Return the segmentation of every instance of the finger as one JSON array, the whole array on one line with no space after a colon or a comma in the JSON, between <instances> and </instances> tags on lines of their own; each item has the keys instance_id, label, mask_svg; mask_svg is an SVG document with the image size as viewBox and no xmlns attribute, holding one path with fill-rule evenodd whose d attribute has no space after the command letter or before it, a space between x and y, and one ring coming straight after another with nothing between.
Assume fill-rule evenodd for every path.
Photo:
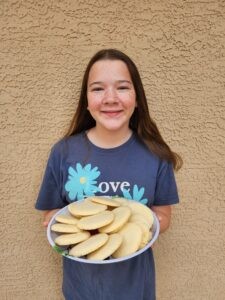
<instances>
[{"instance_id":1,"label":"finger","mask_svg":"<svg viewBox=\"0 0 225 300\"><path fill-rule=\"evenodd\" d=\"M47 227L51 219L54 215L59 209L57 209L50 211L46 212L46 214L44 216L43 226L46 227Z\"/></svg>"},{"instance_id":2,"label":"finger","mask_svg":"<svg viewBox=\"0 0 225 300\"><path fill-rule=\"evenodd\" d=\"M47 227L51 218L51 214L46 214L44 218L43 225L45 227Z\"/></svg>"},{"instance_id":3,"label":"finger","mask_svg":"<svg viewBox=\"0 0 225 300\"><path fill-rule=\"evenodd\" d=\"M157 213L157 217L160 223L162 220L162 216L158 214Z\"/></svg>"}]
</instances>

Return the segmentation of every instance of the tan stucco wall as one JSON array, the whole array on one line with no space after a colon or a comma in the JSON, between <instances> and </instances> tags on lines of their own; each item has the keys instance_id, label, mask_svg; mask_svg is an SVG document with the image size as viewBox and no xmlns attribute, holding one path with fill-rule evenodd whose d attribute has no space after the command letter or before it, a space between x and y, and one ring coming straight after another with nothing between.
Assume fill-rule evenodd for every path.
<instances>
[{"instance_id":1,"label":"tan stucco wall","mask_svg":"<svg viewBox=\"0 0 225 300\"><path fill-rule=\"evenodd\" d=\"M225 141L225 4L224 0L187 1L165 0L157 1L137 0L88 1L60 0L17 1L1 0L0 5L0 55L1 67L0 77L1 141L1 180L1 234L0 299L26 300L61 299L61 268L60 257L52 250L48 244L44 230L41 226L41 214L33 209L50 147L65 131L76 106L82 73L88 60L97 49L108 47L116 47L130 55L139 67L149 101L150 110L165 138L174 150L180 153L184 160L184 167L177 175L181 204L174 208L174 215L170 230L160 237L154 249L157 269L157 292L159 300L223 300L225 296L225 233Z\"/></svg>"}]
</instances>

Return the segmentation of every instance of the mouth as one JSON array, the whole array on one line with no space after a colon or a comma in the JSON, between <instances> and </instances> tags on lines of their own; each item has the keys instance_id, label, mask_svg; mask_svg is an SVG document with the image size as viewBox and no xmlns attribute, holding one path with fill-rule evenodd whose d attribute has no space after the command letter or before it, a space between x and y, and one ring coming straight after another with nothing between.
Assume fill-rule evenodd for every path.
<instances>
[{"instance_id":1,"label":"mouth","mask_svg":"<svg viewBox=\"0 0 225 300\"><path fill-rule=\"evenodd\" d=\"M101 113L109 117L115 117L119 115L121 115L119 114L123 111L121 110L109 110L105 111L101 111Z\"/></svg>"}]
</instances>

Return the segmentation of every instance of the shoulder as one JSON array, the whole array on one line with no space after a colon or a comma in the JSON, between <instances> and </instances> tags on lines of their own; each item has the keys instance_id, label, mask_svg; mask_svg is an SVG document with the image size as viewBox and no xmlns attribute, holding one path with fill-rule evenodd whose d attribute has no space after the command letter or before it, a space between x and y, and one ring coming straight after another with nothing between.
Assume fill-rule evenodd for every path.
<instances>
[{"instance_id":1,"label":"shoulder","mask_svg":"<svg viewBox=\"0 0 225 300\"><path fill-rule=\"evenodd\" d=\"M140 139L136 134L135 137L135 143L137 148L134 150L137 151L137 155L140 156L141 154L141 158L148 161L148 166L150 162L151 163L151 167L155 169L160 176L160 173L165 171L166 170L173 172L173 164L165 159L160 158L157 154L153 153L149 148L144 142L144 141Z\"/></svg>"},{"instance_id":2,"label":"shoulder","mask_svg":"<svg viewBox=\"0 0 225 300\"><path fill-rule=\"evenodd\" d=\"M134 136L134 150L139 152L136 153L140 156L140 154L142 158L145 159L147 158L153 162L155 163L153 164L159 165L163 162L162 161L157 155L152 152L144 141L136 134Z\"/></svg>"},{"instance_id":3,"label":"shoulder","mask_svg":"<svg viewBox=\"0 0 225 300\"><path fill-rule=\"evenodd\" d=\"M72 151L75 151L78 146L80 147L84 142L84 137L83 133L81 133L67 137L65 137L61 139L54 144L51 149L51 156L57 156L66 155Z\"/></svg>"}]
</instances>

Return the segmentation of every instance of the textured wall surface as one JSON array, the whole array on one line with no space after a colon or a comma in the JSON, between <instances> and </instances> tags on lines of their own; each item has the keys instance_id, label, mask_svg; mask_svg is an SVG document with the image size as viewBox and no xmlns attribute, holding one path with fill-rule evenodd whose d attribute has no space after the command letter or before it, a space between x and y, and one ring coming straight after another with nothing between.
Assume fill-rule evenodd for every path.
<instances>
[{"instance_id":1,"label":"textured wall surface","mask_svg":"<svg viewBox=\"0 0 225 300\"><path fill-rule=\"evenodd\" d=\"M1 254L0 299L26 300L61 299L61 264L60 257L52 251L47 241L45 231L41 226L42 214L33 209L51 144L60 138L67 128L76 105L83 71L89 58L100 48L111 47L119 48L133 58L139 68L144 84L152 115L172 149L181 154L184 160L184 168L176 174L181 201L174 209L174 214L170 230L160 237L154 248L157 272L157 300L223 300L225 296L225 253L224 249L225 237L224 231L225 221L225 37L225 0L185 1L169 0L153 1L141 0L137 1L119 0L106 1L42 0L0 0L0 80L1 138L0 142L1 162L1 202Z\"/></svg>"}]
</instances>

